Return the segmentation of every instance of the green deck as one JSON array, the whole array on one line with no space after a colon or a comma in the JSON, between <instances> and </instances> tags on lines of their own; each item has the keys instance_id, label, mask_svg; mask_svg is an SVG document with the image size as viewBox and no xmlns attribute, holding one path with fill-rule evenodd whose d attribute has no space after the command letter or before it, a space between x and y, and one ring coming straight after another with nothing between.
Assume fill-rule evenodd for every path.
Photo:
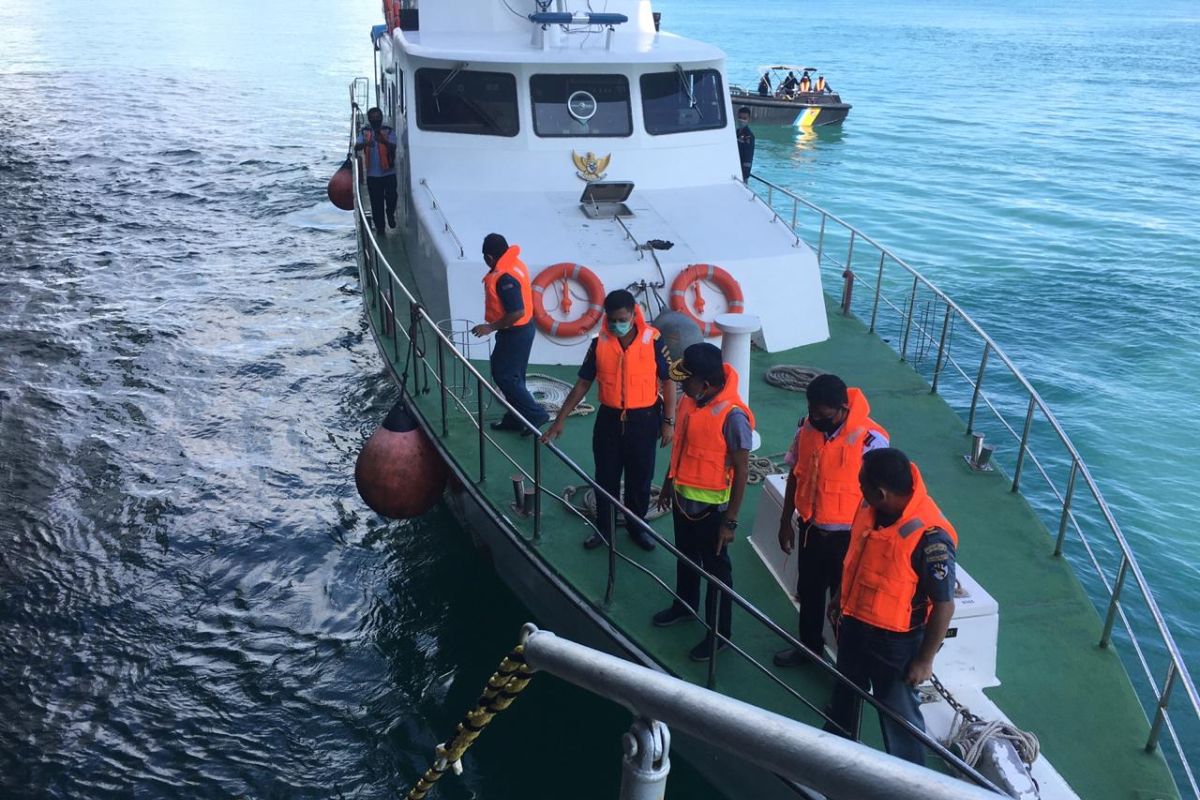
<instances>
[{"instance_id":1,"label":"green deck","mask_svg":"<svg viewBox=\"0 0 1200 800\"><path fill-rule=\"evenodd\" d=\"M962 420L884 343L853 318L843 317L832 302L829 309L831 338L826 342L775 354L753 352L751 402L763 442L760 454L785 451L803 406L803 396L767 385L761 374L775 364L803 364L838 374L868 394L874 415L921 468L932 493L960 533L960 561L1000 604L998 673L1003 685L986 692L1018 725L1039 735L1043 753L1081 797L1093 800L1179 797L1162 756L1143 751L1149 726L1115 650L1098 648L1101 622L1066 560L1052 556L1053 540L1023 498L1009 491L1010 482L998 473L972 473L960 456L969 447ZM699 622L660 629L650 625L650 615L669 603L669 595L648 577L618 561L614 602L603 610L607 617L670 672L703 685L708 667L687 661L686 651L704 636ZM540 556L594 606L601 609L607 572L606 550L584 551L585 524L549 497L543 499ZM820 719L733 652L718 657L717 690L813 725ZM794 630L796 612L742 535L732 546L735 588L785 629ZM473 420L451 400L444 443L472 478L478 475L478 434ZM477 486L528 539L533 523L509 512L512 466L489 445L487 479ZM734 642L766 665L781 642L735 608ZM575 417L569 421L559 445L584 467L590 467L591 417ZM661 548L646 554L619 533L617 547L672 585L675 559ZM776 674L819 707L828 699L827 681L810 670L776 670ZM553 492L580 481L549 452L542 453L543 484ZM532 441L512 433L492 434L532 473ZM435 374L431 376L432 391L417 402L435 428L441 420ZM407 281L407 259L396 235L384 245L392 264ZM761 490L751 486L741 516L746 531L750 529ZM574 381L575 367L536 367L536 371ZM877 725L869 712L862 727L868 742L879 746ZM665 538L671 538L669 515L654 526ZM429 364L436 364L430 336ZM475 396L465 402L474 411Z\"/></svg>"}]
</instances>

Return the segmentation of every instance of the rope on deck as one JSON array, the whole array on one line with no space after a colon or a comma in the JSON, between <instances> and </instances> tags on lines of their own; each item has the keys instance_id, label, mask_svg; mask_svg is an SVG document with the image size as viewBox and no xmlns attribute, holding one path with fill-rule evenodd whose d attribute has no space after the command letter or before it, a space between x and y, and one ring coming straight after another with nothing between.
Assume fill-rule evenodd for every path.
<instances>
[{"instance_id":1,"label":"rope on deck","mask_svg":"<svg viewBox=\"0 0 1200 800\"><path fill-rule=\"evenodd\" d=\"M791 391L800 392L805 391L809 383L817 376L824 373L820 369L798 365L778 365L768 369L764 375L764 379L771 385Z\"/></svg>"},{"instance_id":2,"label":"rope on deck","mask_svg":"<svg viewBox=\"0 0 1200 800\"><path fill-rule=\"evenodd\" d=\"M570 383L546 374L531 373L526 376L526 387L537 402L541 404L547 412L553 415L561 409L572 387ZM572 411L569 416L583 416L595 412L595 407L582 400Z\"/></svg>"}]
</instances>

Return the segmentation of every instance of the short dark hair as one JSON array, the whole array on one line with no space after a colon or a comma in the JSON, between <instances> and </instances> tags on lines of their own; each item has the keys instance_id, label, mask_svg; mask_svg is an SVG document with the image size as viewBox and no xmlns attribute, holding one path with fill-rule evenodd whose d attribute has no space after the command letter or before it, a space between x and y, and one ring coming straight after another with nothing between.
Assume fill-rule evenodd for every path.
<instances>
[{"instance_id":1,"label":"short dark hair","mask_svg":"<svg viewBox=\"0 0 1200 800\"><path fill-rule=\"evenodd\" d=\"M837 376L830 373L824 373L813 378L806 388L806 396L809 404L831 408L840 408L848 404L848 394L846 384Z\"/></svg>"},{"instance_id":2,"label":"short dark hair","mask_svg":"<svg viewBox=\"0 0 1200 800\"><path fill-rule=\"evenodd\" d=\"M873 450L863 454L862 464L866 483L872 487L886 490L903 495L911 494L914 488L911 470L911 462L901 450L889 447Z\"/></svg>"},{"instance_id":3,"label":"short dark hair","mask_svg":"<svg viewBox=\"0 0 1200 800\"><path fill-rule=\"evenodd\" d=\"M632 293L624 289L619 289L611 292L606 296L603 304L606 314L610 314L615 311L622 309L633 309L636 303L636 301Z\"/></svg>"},{"instance_id":4,"label":"short dark hair","mask_svg":"<svg viewBox=\"0 0 1200 800\"><path fill-rule=\"evenodd\" d=\"M381 117L383 113L379 107L371 107L366 112L368 116L374 113L378 113Z\"/></svg>"},{"instance_id":5,"label":"short dark hair","mask_svg":"<svg viewBox=\"0 0 1200 800\"><path fill-rule=\"evenodd\" d=\"M751 109L745 106L741 106L737 111L737 115L742 115L743 113L749 115L751 114Z\"/></svg>"},{"instance_id":6,"label":"short dark hair","mask_svg":"<svg viewBox=\"0 0 1200 800\"><path fill-rule=\"evenodd\" d=\"M493 256L491 257L498 259L509 249L509 245L505 237L497 233L489 233L483 241L482 250L483 255Z\"/></svg>"}]
</instances>

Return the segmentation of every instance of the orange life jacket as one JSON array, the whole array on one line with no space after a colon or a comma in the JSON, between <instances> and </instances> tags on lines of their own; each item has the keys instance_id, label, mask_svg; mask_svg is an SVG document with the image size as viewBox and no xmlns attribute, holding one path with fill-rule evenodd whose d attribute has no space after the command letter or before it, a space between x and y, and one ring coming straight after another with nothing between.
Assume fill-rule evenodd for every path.
<instances>
[{"instance_id":1,"label":"orange life jacket","mask_svg":"<svg viewBox=\"0 0 1200 800\"><path fill-rule=\"evenodd\" d=\"M880 628L898 632L913 630L914 602L919 579L912 566L912 557L925 532L935 527L945 530L957 547L958 539L956 532L929 495L916 464L911 464L914 493L900 518L891 526L875 528L875 510L863 501L853 523L849 548L844 561L841 588L841 608L843 614ZM927 619L933 604L926 598L922 620Z\"/></svg>"},{"instance_id":2,"label":"orange life jacket","mask_svg":"<svg viewBox=\"0 0 1200 800\"><path fill-rule=\"evenodd\" d=\"M669 475L675 483L699 489L722 491L732 486L733 470L723 431L725 420L734 408L741 408L746 414L753 429L754 416L737 392L738 374L729 364L724 364L725 386L703 406L697 406L694 400L685 395L677 410L676 436L671 458Z\"/></svg>"},{"instance_id":3,"label":"orange life jacket","mask_svg":"<svg viewBox=\"0 0 1200 800\"><path fill-rule=\"evenodd\" d=\"M387 136L391 129L385 126L381 128L381 137L377 140L372 129L368 127L363 131L364 143L365 147L363 153L364 158L363 169L364 175L369 168L369 158L368 153L370 148L374 147L376 152L381 171L386 172L391 170L392 166Z\"/></svg>"},{"instance_id":4,"label":"orange life jacket","mask_svg":"<svg viewBox=\"0 0 1200 800\"><path fill-rule=\"evenodd\" d=\"M518 257L521 249L514 244L498 259L496 265L483 278L485 293L485 322L493 323L505 316L506 312L497 291L497 283L502 275L511 275L519 283L524 310L522 315L513 326L524 325L533 318L533 303L531 285L527 266Z\"/></svg>"},{"instance_id":5,"label":"orange life jacket","mask_svg":"<svg viewBox=\"0 0 1200 800\"><path fill-rule=\"evenodd\" d=\"M646 323L640 305L635 304L633 324L636 336L627 348L623 348L618 337L609 331L607 321L602 325L596 348L596 375L599 386L600 403L611 408L626 410L648 408L657 402L659 385L656 356L656 342L660 335L658 330Z\"/></svg>"},{"instance_id":6,"label":"orange life jacket","mask_svg":"<svg viewBox=\"0 0 1200 800\"><path fill-rule=\"evenodd\" d=\"M833 439L826 440L825 434L813 428L806 417L798 434L797 459L792 474L796 477L795 508L801 520L811 522L819 527L850 526L862 501L858 478L862 462L864 440L873 430L885 431L868 416L870 407L863 393L856 387L848 389L848 415Z\"/></svg>"},{"instance_id":7,"label":"orange life jacket","mask_svg":"<svg viewBox=\"0 0 1200 800\"><path fill-rule=\"evenodd\" d=\"M823 77L819 77L815 85L815 92L824 92L826 88L826 81Z\"/></svg>"},{"instance_id":8,"label":"orange life jacket","mask_svg":"<svg viewBox=\"0 0 1200 800\"><path fill-rule=\"evenodd\" d=\"M798 91L803 92L807 92L811 90L811 82L809 78L805 75L800 81L798 85Z\"/></svg>"}]
</instances>

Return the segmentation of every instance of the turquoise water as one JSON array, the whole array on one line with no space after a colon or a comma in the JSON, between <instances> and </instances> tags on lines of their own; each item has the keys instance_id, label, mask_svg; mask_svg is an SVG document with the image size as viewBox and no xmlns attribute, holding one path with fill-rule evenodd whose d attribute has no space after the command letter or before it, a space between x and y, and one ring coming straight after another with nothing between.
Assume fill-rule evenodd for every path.
<instances>
[{"instance_id":1,"label":"turquoise water","mask_svg":"<svg viewBox=\"0 0 1200 800\"><path fill-rule=\"evenodd\" d=\"M389 407L392 395L361 315L348 218L326 205L323 186L345 144L348 79L370 72L369 27L379 20L377 2L149 4L131 1L8 0L0 6L0 591L0 787L5 797L390 796L418 775L528 616L443 511L415 523L386 525L363 510L350 478L358 445ZM715 41L729 53L731 79L752 83L755 64L778 60L816 63L854 108L844 129L811 137L760 128L756 171L815 200L866 230L931 276L986 326L1053 404L1117 511L1194 670L1200 652L1196 535L1198 340L1197 242L1200 110L1200 16L1194 4L868 3L727 3L661 2L666 29ZM613 796L625 713L541 679L468 757L466 777L448 780L442 797ZM677 761L671 794L703 797L706 789Z\"/></svg>"}]
</instances>

